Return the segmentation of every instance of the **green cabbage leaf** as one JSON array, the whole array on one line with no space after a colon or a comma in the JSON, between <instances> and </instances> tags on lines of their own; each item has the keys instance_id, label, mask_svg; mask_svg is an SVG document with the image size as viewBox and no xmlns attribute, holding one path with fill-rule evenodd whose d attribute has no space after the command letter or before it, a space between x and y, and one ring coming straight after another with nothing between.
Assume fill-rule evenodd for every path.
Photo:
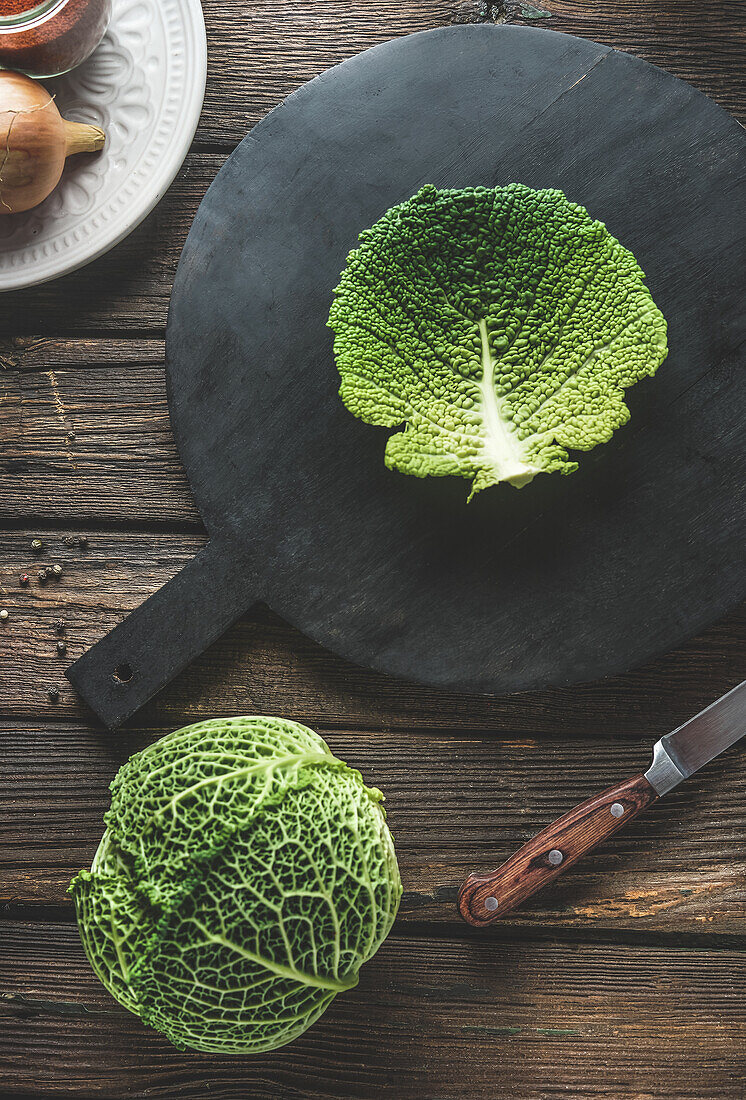
<instances>
[{"instance_id":1,"label":"green cabbage leaf","mask_svg":"<svg viewBox=\"0 0 746 1100\"><path fill-rule=\"evenodd\" d=\"M100 980L120 1003L166 1035L177 1047L224 1053L254 1053L285 1045L306 1030L339 993L357 984L359 969L376 951L391 929L401 894L401 882L379 790L366 788L359 773L333 757L326 743L310 729L289 721L259 717L201 722L167 736L131 758L115 776L105 832L90 871L82 871L71 884L83 946Z\"/></svg>"},{"instance_id":2,"label":"green cabbage leaf","mask_svg":"<svg viewBox=\"0 0 746 1100\"><path fill-rule=\"evenodd\" d=\"M596 220L557 190L534 190L518 183L503 187L440 190L428 185L411 199L391 209L359 237L359 246L349 254L329 314L343 402L354 415L370 424L405 428L389 437L384 458L388 467L417 477L455 475L472 480L472 494L503 481L520 488L542 472L572 473L578 466L570 451L586 451L605 441L629 419L624 390L657 370L667 353L665 320L655 305L635 258Z\"/></svg>"}]
</instances>

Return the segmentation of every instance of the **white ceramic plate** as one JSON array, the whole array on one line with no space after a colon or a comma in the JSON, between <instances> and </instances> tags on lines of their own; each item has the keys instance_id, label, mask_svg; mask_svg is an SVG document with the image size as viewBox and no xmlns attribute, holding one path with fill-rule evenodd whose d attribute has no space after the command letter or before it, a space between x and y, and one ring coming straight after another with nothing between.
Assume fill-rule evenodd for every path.
<instances>
[{"instance_id":1,"label":"white ceramic plate","mask_svg":"<svg viewBox=\"0 0 746 1100\"><path fill-rule=\"evenodd\" d=\"M105 149L99 154L70 157L58 188L38 207L24 214L0 216L0 290L10 290L46 282L78 268L102 255L128 235L160 201L182 164L194 136L203 103L206 78L206 35L200 0L115 0L113 19L104 41L86 63L65 76L45 82L65 118L100 125L108 135Z\"/></svg>"}]
</instances>

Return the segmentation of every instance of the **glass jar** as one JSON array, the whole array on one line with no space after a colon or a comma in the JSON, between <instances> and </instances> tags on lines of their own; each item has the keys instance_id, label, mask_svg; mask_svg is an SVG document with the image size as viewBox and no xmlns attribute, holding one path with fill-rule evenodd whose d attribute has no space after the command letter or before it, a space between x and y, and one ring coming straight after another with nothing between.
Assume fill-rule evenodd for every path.
<instances>
[{"instance_id":1,"label":"glass jar","mask_svg":"<svg viewBox=\"0 0 746 1100\"><path fill-rule=\"evenodd\" d=\"M69 71L86 60L102 40L111 17L112 0L43 0L35 3L31 0L0 0L0 67L18 71L37 78L57 76Z\"/></svg>"}]
</instances>

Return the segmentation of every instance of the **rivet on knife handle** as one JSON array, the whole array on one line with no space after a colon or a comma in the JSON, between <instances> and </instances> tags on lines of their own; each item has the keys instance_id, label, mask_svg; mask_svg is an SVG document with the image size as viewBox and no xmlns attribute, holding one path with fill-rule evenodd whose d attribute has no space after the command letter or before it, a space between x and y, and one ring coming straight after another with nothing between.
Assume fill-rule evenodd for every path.
<instances>
[{"instance_id":1,"label":"rivet on knife handle","mask_svg":"<svg viewBox=\"0 0 746 1100\"><path fill-rule=\"evenodd\" d=\"M458 906L462 918L472 926L483 927L504 916L522 902L556 878L599 844L613 835L659 797L657 793L642 773L582 803L555 821L527 843L497 870L480 875L472 874L465 881L459 893Z\"/></svg>"}]
</instances>

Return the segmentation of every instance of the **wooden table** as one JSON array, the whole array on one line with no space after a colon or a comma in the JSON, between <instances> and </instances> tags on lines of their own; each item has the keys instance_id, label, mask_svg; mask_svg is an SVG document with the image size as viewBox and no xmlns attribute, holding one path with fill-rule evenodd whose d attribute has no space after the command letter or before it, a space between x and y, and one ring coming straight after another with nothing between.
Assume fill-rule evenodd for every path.
<instances>
[{"instance_id":1,"label":"wooden table","mask_svg":"<svg viewBox=\"0 0 746 1100\"><path fill-rule=\"evenodd\" d=\"M741 0L541 0L544 11L526 3L465 0L205 0L211 72L203 119L184 169L156 212L112 254L58 283L3 298L0 316L0 501L5 531L0 544L0 596L11 617L0 628L0 1095L44 1096L438 1098L744 1098L746 1055L746 872L743 753L718 762L532 902L488 933L473 934L455 918L455 890L467 871L498 864L535 831L587 795L646 766L651 742L744 677L744 611L651 665L604 683L500 699L475 698L428 690L361 671L326 653L261 608L248 616L142 713L134 729L108 735L84 712L63 677L63 668L183 565L205 540L170 434L164 388L163 338L170 287L184 238L203 193L229 152L250 127L298 84L356 52L390 37L450 23L486 20L524 22L587 36L639 55L690 81L746 121L746 11ZM397 926L354 992L338 998L321 1022L288 1049L253 1060L180 1054L117 1007L96 981L80 948L66 886L96 850L110 779L129 753L170 729L206 715L273 713L307 722L385 793L406 889ZM58 562L65 569L60 582L37 583L38 565ZM34 536L45 542L38 558L29 547Z\"/></svg>"}]
</instances>

